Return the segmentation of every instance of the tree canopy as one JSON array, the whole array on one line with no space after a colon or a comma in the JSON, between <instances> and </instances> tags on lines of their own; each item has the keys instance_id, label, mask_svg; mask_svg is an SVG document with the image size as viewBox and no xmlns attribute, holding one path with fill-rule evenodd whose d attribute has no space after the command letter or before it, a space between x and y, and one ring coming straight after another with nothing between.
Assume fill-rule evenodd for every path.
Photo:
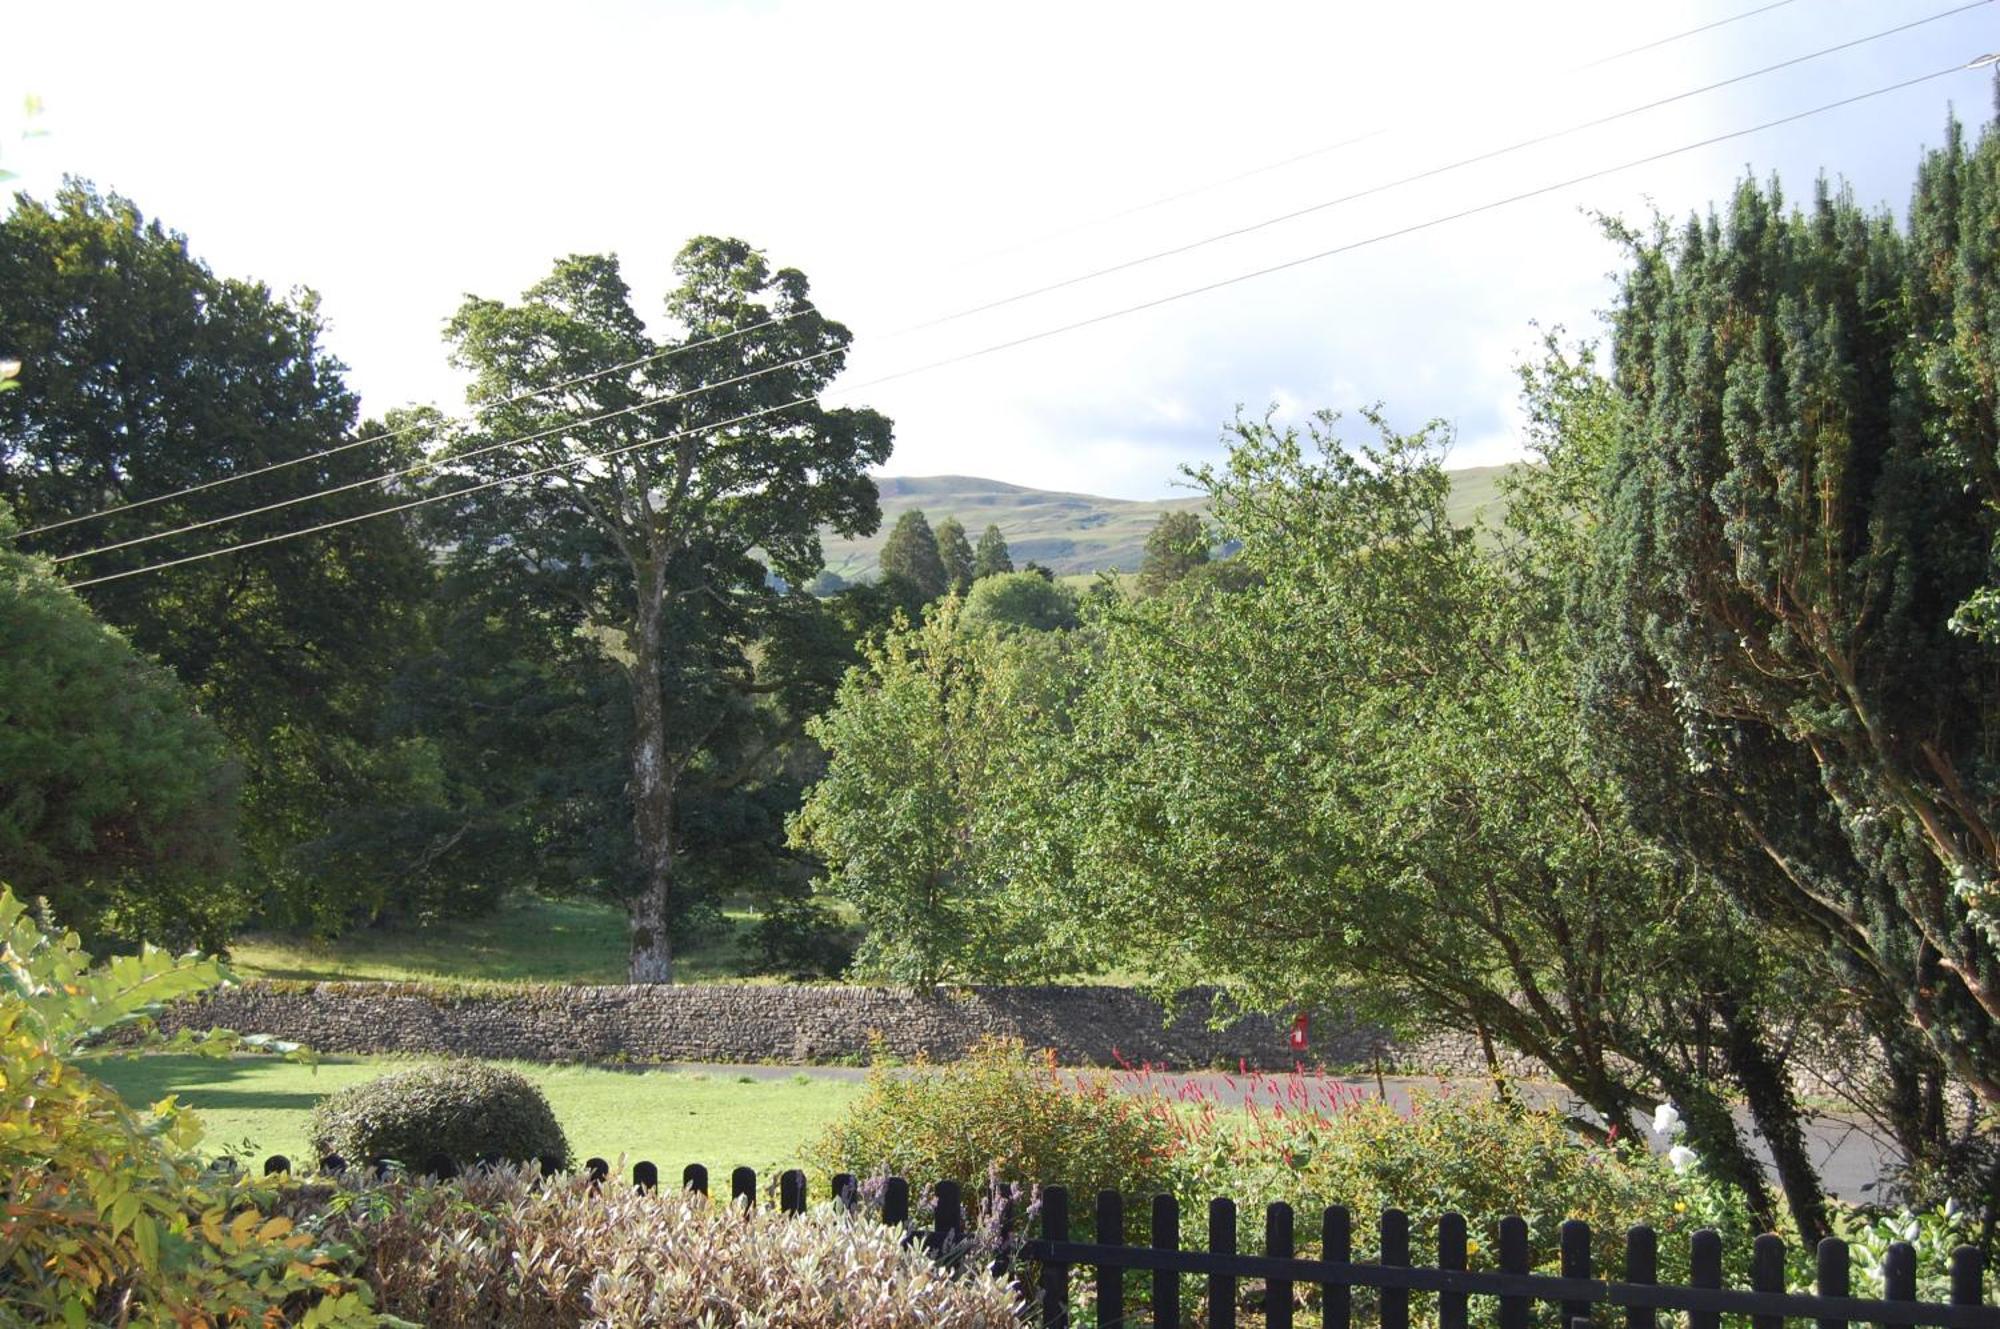
<instances>
[{"instance_id":1,"label":"tree canopy","mask_svg":"<svg viewBox=\"0 0 2000 1329\"><path fill-rule=\"evenodd\" d=\"M745 790L776 757L775 732L797 728L784 700L800 687L797 653L765 646L819 611L810 596L776 590L766 568L790 587L808 586L822 567L821 527L852 535L872 532L880 513L868 469L889 455L890 422L872 410L822 407L817 396L840 371L851 334L812 305L804 273L776 267L742 240L696 237L680 251L665 311L673 332L657 340L646 332L613 256L565 257L517 303L470 298L447 329L456 361L475 374L471 395L479 427L457 446L446 469L476 479L516 474L528 460L547 472L443 504L454 540L451 569L512 597L581 668L615 676L624 701L609 739L624 747L633 836L624 868L595 883L628 909L633 982L671 981L670 919L688 882L688 814L705 798ZM628 363L632 367L524 398L521 394ZM492 439L533 438L513 449L473 455Z\"/></svg>"},{"instance_id":2,"label":"tree canopy","mask_svg":"<svg viewBox=\"0 0 2000 1329\"><path fill-rule=\"evenodd\" d=\"M885 542L878 561L883 580L898 586L914 608L929 604L950 590L950 577L940 553L940 544L923 511L912 508L900 514Z\"/></svg>"}]
</instances>

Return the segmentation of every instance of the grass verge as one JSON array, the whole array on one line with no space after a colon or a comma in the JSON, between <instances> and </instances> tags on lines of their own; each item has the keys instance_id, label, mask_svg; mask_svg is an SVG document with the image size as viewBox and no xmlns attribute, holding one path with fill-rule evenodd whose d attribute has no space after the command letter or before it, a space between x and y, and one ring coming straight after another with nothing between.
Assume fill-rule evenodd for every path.
<instances>
[{"instance_id":1,"label":"grass verge","mask_svg":"<svg viewBox=\"0 0 2000 1329\"><path fill-rule=\"evenodd\" d=\"M543 1088L578 1157L651 1159L669 1176L691 1161L705 1164L713 1175L747 1163L765 1173L798 1164L804 1147L863 1089L859 1083L780 1074L770 1076L644 1068L620 1069L505 1062ZM216 1059L153 1055L99 1062L91 1069L135 1105L154 1102L171 1094L197 1112L205 1126L208 1151L244 1154L258 1166L272 1153L305 1159L307 1116L320 1098L346 1086L417 1063L403 1058L328 1057L313 1067L262 1056Z\"/></svg>"}]
</instances>

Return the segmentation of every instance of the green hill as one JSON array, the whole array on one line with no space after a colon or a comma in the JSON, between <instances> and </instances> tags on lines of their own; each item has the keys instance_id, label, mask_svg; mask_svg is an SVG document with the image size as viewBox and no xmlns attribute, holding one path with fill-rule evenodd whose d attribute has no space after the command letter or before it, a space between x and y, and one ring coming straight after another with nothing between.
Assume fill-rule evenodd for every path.
<instances>
[{"instance_id":1,"label":"green hill","mask_svg":"<svg viewBox=\"0 0 2000 1329\"><path fill-rule=\"evenodd\" d=\"M1017 567L1032 559L1062 574L1090 574L1102 570L1135 571L1141 564L1145 539L1164 511L1203 508L1204 500L1197 497L1140 501L1040 490L970 476L879 477L883 521L874 536L852 540L826 534L827 569L850 581L874 576L881 544L903 511L920 507L932 525L955 515L975 544L988 523L999 525ZM1498 478L1508 467L1496 466L1453 470L1452 517L1467 522L1496 500Z\"/></svg>"}]
</instances>

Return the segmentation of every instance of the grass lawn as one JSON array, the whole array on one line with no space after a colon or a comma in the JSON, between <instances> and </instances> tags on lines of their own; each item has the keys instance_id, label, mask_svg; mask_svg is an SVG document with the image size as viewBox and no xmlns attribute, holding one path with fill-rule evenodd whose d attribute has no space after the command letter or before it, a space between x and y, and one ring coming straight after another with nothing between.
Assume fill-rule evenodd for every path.
<instances>
[{"instance_id":1,"label":"grass lawn","mask_svg":"<svg viewBox=\"0 0 2000 1329\"><path fill-rule=\"evenodd\" d=\"M577 1157L652 1159L666 1176L692 1161L706 1165L713 1176L745 1163L758 1169L761 1181L767 1170L798 1165L803 1148L863 1089L859 1083L783 1077L767 1079L645 1068L621 1069L505 1063L537 1083L548 1097ZM314 1068L259 1055L220 1060L181 1056L144 1056L96 1062L90 1069L135 1104L151 1103L172 1093L197 1111L207 1130L205 1145L213 1152L246 1152L258 1165L273 1152L297 1159L309 1156L305 1135L308 1114L319 1098L338 1089L417 1063L409 1059L328 1057Z\"/></svg>"},{"instance_id":2,"label":"grass lawn","mask_svg":"<svg viewBox=\"0 0 2000 1329\"><path fill-rule=\"evenodd\" d=\"M490 916L441 922L425 927L363 929L330 942L271 935L245 935L232 944L231 963L240 977L322 981L335 980L446 981L458 983L624 983L629 942L623 911L601 903L520 896L505 899ZM741 944L757 917L747 910L725 910L728 932L677 955L677 979L688 983L740 978L747 958Z\"/></svg>"}]
</instances>

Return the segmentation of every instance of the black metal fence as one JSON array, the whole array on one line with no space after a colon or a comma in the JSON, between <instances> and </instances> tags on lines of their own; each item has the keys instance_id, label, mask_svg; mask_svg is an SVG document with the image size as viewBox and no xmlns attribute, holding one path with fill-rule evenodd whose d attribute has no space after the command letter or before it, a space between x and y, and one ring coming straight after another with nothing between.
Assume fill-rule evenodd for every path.
<instances>
[{"instance_id":1,"label":"black metal fence","mask_svg":"<svg viewBox=\"0 0 2000 1329\"><path fill-rule=\"evenodd\" d=\"M1240 1252L1238 1206L1226 1197L1209 1203L1207 1249L1181 1247L1181 1208L1172 1195L1153 1198L1146 1242L1130 1243L1123 1196L1109 1190L1095 1197L1090 1242L1072 1241L1069 1196L1062 1186L1042 1189L1034 1237L1004 1232L1008 1204L1000 1204L1004 1236L1027 1295L1050 1329L1069 1329L1073 1284L1088 1280L1097 1326L1141 1325L1175 1329L1182 1324L1183 1275L1201 1277L1207 1329L1233 1329L1238 1324L1240 1283L1262 1282L1262 1322L1271 1329L1292 1329L1297 1291L1315 1287L1325 1329L1352 1329L1355 1289L1372 1289L1380 1329L1411 1329L1411 1293L1434 1294L1437 1329L1469 1329L1475 1298L1481 1298L1498 1329L1526 1329L1553 1308L1567 1329L1610 1324L1616 1311L1627 1329L1659 1329L1660 1312L1683 1314L1689 1329L1720 1329L1725 1314L1758 1329L1781 1329L1787 1320L1811 1320L1815 1329L1845 1329L1854 1324L2000 1329L2000 1306L1987 1303L1982 1255L1974 1246L1959 1246L1949 1256L1949 1300L1919 1301L1916 1250L1909 1242L1891 1243L1880 1271L1886 1296L1876 1299L1851 1296L1853 1269L1847 1243L1831 1238L1817 1245L1813 1293L1787 1291L1785 1243L1774 1235L1759 1236L1753 1245L1749 1288L1724 1287L1723 1240L1711 1229L1691 1235L1688 1283L1660 1283L1658 1233L1643 1224L1626 1232L1621 1281L1594 1275L1591 1228L1573 1219L1560 1227L1560 1273L1531 1273L1528 1225L1518 1216L1500 1222L1496 1271L1470 1271L1467 1222L1455 1212L1442 1215L1435 1236L1435 1264L1413 1262L1410 1218L1394 1208L1379 1215L1377 1261L1355 1261L1351 1214L1337 1205L1320 1213L1318 1258L1296 1257L1295 1213L1283 1202L1265 1207L1261 1255ZM929 1228L912 1228L911 1188L904 1178L888 1177L881 1187L880 1219L905 1229L936 1256L964 1248L966 1233L965 1190L953 1181L934 1185ZM809 1204L805 1173L790 1169L779 1176L777 1208L803 1214ZM729 1174L731 1200L758 1203L758 1174L743 1166ZM1126 1273L1150 1273L1146 1313L1128 1315ZM852 1208L861 1194L855 1176L832 1177L831 1198ZM682 1187L708 1195L709 1171L698 1163L682 1169ZM659 1167L643 1160L630 1169L636 1187L658 1188ZM591 1157L584 1169L595 1181L609 1178L609 1162ZM439 1177L457 1171L448 1160L434 1157L423 1170ZM266 1159L266 1175L292 1170L286 1157ZM347 1163L337 1157L321 1160L322 1172L342 1173Z\"/></svg>"}]
</instances>

